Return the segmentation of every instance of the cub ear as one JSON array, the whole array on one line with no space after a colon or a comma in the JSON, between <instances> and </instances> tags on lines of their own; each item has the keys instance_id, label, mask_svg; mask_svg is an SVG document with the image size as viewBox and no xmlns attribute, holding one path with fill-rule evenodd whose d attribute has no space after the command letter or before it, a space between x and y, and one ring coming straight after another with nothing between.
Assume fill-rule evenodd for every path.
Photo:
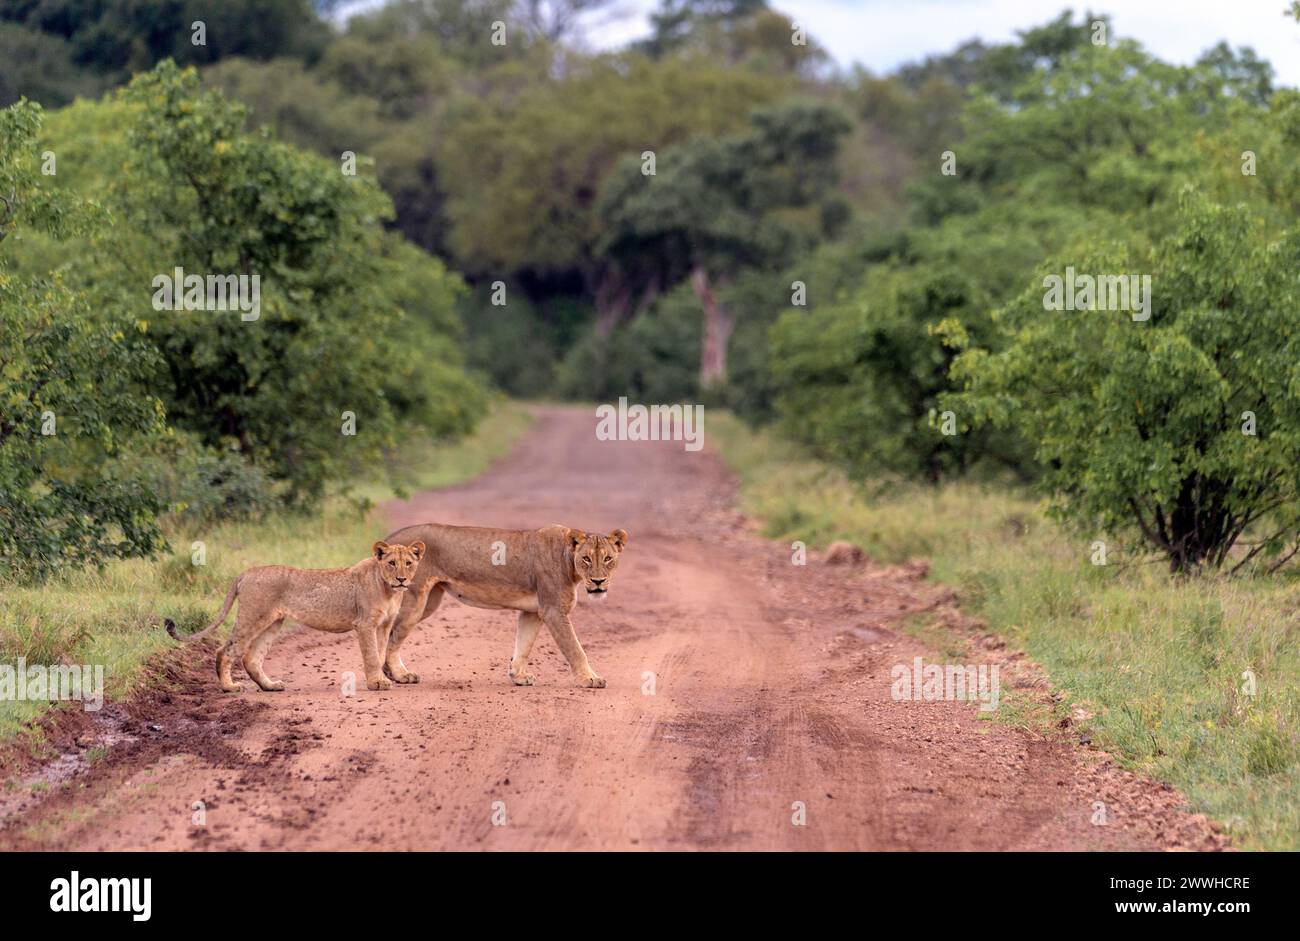
<instances>
[{"instance_id":1,"label":"cub ear","mask_svg":"<svg viewBox=\"0 0 1300 941\"><path fill-rule=\"evenodd\" d=\"M617 550L621 552L627 543L628 539L628 535L626 531L622 529L617 529L609 534L609 538Z\"/></svg>"},{"instance_id":2,"label":"cub ear","mask_svg":"<svg viewBox=\"0 0 1300 941\"><path fill-rule=\"evenodd\" d=\"M384 553L389 547L387 543L381 540L373 544L372 551L373 555L377 558L382 559Z\"/></svg>"},{"instance_id":3,"label":"cub ear","mask_svg":"<svg viewBox=\"0 0 1300 941\"><path fill-rule=\"evenodd\" d=\"M587 537L584 531L572 528L567 530L566 539L566 543L570 549L576 549Z\"/></svg>"},{"instance_id":4,"label":"cub ear","mask_svg":"<svg viewBox=\"0 0 1300 941\"><path fill-rule=\"evenodd\" d=\"M409 544L408 548L410 549L415 560L418 561L423 557L425 550L425 544L421 541L417 541Z\"/></svg>"}]
</instances>

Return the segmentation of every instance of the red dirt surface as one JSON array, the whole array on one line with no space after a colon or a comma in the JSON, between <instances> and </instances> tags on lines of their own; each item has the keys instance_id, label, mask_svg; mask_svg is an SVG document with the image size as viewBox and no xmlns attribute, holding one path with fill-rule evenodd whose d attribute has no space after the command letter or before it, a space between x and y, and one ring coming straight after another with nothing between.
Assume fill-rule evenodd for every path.
<instances>
[{"instance_id":1,"label":"red dirt surface","mask_svg":"<svg viewBox=\"0 0 1300 941\"><path fill-rule=\"evenodd\" d=\"M341 674L362 671L354 638L300 629L279 640L266 660L269 674L286 682L287 692L223 695L212 672L212 646L189 647L158 666L159 682L137 699L52 730L54 742L70 756L107 742L107 756L66 773L37 795L0 803L0 849L552 849L929 850L978 849L1217 849L1224 842L1203 816L1186 814L1177 791L1124 772L1065 728L1040 732L982 718L972 703L896 701L891 697L892 665L950 661L898 630L904 618L929 611L973 645L964 662L1000 664L1003 696L1049 705L1053 694L1039 670L960 613L951 592L923 581L924 566L828 565L815 554L796 567L789 546L760 538L733 508L734 482L711 451L687 452L680 442L598 442L593 410L545 407L511 456L469 483L386 506L391 528L424 521L527 528L558 522L591 530L628 529L631 538L607 601L579 604L573 619L595 670L609 682L606 690L579 690L545 630L531 658L538 685L515 688L506 674L516 625L513 613L469 608L449 600L406 642L402 657L423 678L419 685L341 695ZM13 777L22 783L44 772L27 767ZM1097 803L1105 804L1105 825L1093 824ZM804 806L805 825L794 825L796 801Z\"/></svg>"}]
</instances>

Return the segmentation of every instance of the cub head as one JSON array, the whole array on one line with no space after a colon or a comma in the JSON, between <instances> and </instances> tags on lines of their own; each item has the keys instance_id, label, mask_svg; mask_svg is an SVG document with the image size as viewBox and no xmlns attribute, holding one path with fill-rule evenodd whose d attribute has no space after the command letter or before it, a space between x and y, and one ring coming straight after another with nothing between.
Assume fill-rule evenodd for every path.
<instances>
[{"instance_id":1,"label":"cub head","mask_svg":"<svg viewBox=\"0 0 1300 941\"><path fill-rule=\"evenodd\" d=\"M615 530L608 535L588 534L576 529L569 529L567 535L575 580L581 582L591 598L603 598L609 588L622 551L628 541L628 534L622 529Z\"/></svg>"},{"instance_id":2,"label":"cub head","mask_svg":"<svg viewBox=\"0 0 1300 941\"><path fill-rule=\"evenodd\" d=\"M374 544L372 551L378 563L381 577L388 586L394 590L405 591L413 582L418 565L424 554L425 546L423 542L417 541L409 545L393 544L380 541Z\"/></svg>"}]
</instances>

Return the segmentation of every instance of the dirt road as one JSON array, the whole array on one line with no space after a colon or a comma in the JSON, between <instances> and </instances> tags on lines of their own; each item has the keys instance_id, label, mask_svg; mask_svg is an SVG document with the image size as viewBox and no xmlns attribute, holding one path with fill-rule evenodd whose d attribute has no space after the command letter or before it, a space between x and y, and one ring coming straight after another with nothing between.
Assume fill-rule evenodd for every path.
<instances>
[{"instance_id":1,"label":"dirt road","mask_svg":"<svg viewBox=\"0 0 1300 941\"><path fill-rule=\"evenodd\" d=\"M403 659L424 678L420 685L341 696L340 676L360 669L355 640L300 629L278 641L266 664L288 691L224 696L212 676L210 649L177 658L170 686L103 713L75 734L83 746L112 736L107 755L5 822L0 847L106 849L1068 849L1211 848L1219 842L1204 820L1181 812L1177 793L1118 770L1066 731L1045 735L983 718L971 703L893 700L891 666L947 660L897 630L901 619L919 612L958 618L950 594L922 580L916 568L830 565L813 555L803 567L791 564L791 546L764 540L731 508L735 485L710 450L693 453L674 442L600 442L591 410L546 407L512 455L476 481L386 507L393 527L424 521L522 527L558 522L589 529L626 528L631 538L610 596L600 605L580 601L573 621L606 690L577 690L553 641L543 632L532 660L537 686L514 687L506 675L516 622L513 614L468 608L449 600L407 641ZM994 639L976 637L979 662L1002 663L1003 699L1044 700L1051 693L1031 669Z\"/></svg>"}]
</instances>

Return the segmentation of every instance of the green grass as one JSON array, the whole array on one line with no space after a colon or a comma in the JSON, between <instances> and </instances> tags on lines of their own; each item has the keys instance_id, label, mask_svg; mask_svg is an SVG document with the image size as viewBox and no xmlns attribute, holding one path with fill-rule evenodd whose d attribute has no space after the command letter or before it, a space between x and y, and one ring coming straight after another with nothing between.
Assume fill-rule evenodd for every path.
<instances>
[{"instance_id":1,"label":"green grass","mask_svg":"<svg viewBox=\"0 0 1300 941\"><path fill-rule=\"evenodd\" d=\"M520 405L502 403L481 422L474 435L453 443L413 443L381 481L356 481L349 497L331 499L318 514L280 514L258 522L222 524L203 531L168 532L172 552L156 559L115 561L100 570L74 571L38 587L0 586L0 663L14 664L20 655L30 663L103 664L106 700L124 698L146 679L142 666L152 653L174 645L162 627L163 618L174 618L181 632L192 632L207 624L216 614L233 577L252 565L283 564L310 568L349 565L366 556L373 542L391 529L378 511L357 504L356 495L374 503L394 496L394 479L408 492L444 486L475 476L504 454L527 428L531 417ZM50 707L44 702L0 700L0 741L25 729L38 741L41 732L27 725ZM204 560L201 566L191 562L200 542Z\"/></svg>"},{"instance_id":2,"label":"green grass","mask_svg":"<svg viewBox=\"0 0 1300 941\"><path fill-rule=\"evenodd\" d=\"M1300 850L1300 582L1293 574L1251 580L1216 578L1175 581L1158 565L1091 564L1094 537L1073 536L1046 519L1037 500L1005 490L958 483L939 488L897 487L870 495L793 445L715 412L710 417L710 439L742 481L742 509L764 521L767 536L819 546L837 538L854 541L878 561L892 563L919 556L931 560L931 577L957 588L963 606L1042 665L1070 705L1094 714L1084 725L1096 743L1133 769L1178 786L1194 808L1221 822L1242 848ZM1254 674L1255 695L1244 693L1246 670Z\"/></svg>"}]
</instances>

